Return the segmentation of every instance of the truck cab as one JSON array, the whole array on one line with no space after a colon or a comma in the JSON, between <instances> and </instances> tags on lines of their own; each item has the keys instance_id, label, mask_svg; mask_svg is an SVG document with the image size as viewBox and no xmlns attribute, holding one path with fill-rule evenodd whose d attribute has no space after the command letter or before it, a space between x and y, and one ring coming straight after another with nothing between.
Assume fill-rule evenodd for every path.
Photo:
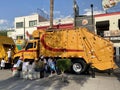
<instances>
[{"instance_id":1,"label":"truck cab","mask_svg":"<svg viewBox=\"0 0 120 90\"><path fill-rule=\"evenodd\" d=\"M29 40L26 44L24 48L22 50L18 51L14 57L15 61L16 60L20 57L22 56L23 57L23 61L26 60L35 60L33 59L38 58L39 54L39 44L38 46L39 42L38 44L39 40Z\"/></svg>"}]
</instances>

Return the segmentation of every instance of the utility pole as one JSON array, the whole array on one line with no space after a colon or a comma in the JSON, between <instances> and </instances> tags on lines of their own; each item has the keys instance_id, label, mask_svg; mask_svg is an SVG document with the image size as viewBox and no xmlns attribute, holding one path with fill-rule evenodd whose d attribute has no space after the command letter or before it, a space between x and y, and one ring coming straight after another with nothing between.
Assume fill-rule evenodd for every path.
<instances>
[{"instance_id":1,"label":"utility pole","mask_svg":"<svg viewBox=\"0 0 120 90\"><path fill-rule=\"evenodd\" d=\"M92 28L94 31L94 21L93 10L93 4L91 4L91 14L92 24Z\"/></svg>"},{"instance_id":2,"label":"utility pole","mask_svg":"<svg viewBox=\"0 0 120 90\"><path fill-rule=\"evenodd\" d=\"M50 0L50 28L53 28L53 14L54 4L54 0Z\"/></svg>"},{"instance_id":3,"label":"utility pole","mask_svg":"<svg viewBox=\"0 0 120 90\"><path fill-rule=\"evenodd\" d=\"M73 5L74 17L74 28L76 25L76 0L73 0Z\"/></svg>"},{"instance_id":4,"label":"utility pole","mask_svg":"<svg viewBox=\"0 0 120 90\"><path fill-rule=\"evenodd\" d=\"M24 41L25 39L25 17L24 19Z\"/></svg>"},{"instance_id":5,"label":"utility pole","mask_svg":"<svg viewBox=\"0 0 120 90\"><path fill-rule=\"evenodd\" d=\"M79 16L79 7L76 1L77 0L73 0L73 5L74 17L74 27L76 27L76 17Z\"/></svg>"}]
</instances>

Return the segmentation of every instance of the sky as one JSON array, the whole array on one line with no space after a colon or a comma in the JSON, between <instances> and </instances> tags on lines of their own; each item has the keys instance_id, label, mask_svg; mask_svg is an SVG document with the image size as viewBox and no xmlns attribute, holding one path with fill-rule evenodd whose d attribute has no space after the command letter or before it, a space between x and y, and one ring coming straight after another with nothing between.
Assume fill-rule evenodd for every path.
<instances>
[{"instance_id":1,"label":"sky","mask_svg":"<svg viewBox=\"0 0 120 90\"><path fill-rule=\"evenodd\" d=\"M50 8L50 0L0 0L0 29L3 28L12 28L14 25L14 18L17 17L30 15L36 13L40 11L37 9L42 9L42 10L49 15L50 10L49 6ZM72 17L73 15L73 0L54 0L54 18L59 18ZM86 14L88 14L86 15L91 14L91 9L90 5L93 4L94 14L97 13L101 13L105 12L102 7L102 0L76 0L79 7L79 14L81 15ZM107 11L110 11L108 12L120 11L119 9L120 7L120 2L118 5L114 7Z\"/></svg>"}]
</instances>

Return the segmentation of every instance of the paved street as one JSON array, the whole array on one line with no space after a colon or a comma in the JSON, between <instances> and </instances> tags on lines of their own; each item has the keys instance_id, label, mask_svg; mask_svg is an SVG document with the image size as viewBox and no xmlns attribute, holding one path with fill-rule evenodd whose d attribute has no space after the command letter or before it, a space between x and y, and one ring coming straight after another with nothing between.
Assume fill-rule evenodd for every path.
<instances>
[{"instance_id":1,"label":"paved street","mask_svg":"<svg viewBox=\"0 0 120 90\"><path fill-rule=\"evenodd\" d=\"M15 78L11 77L12 72L9 70L0 70L0 90L120 90L120 69L116 70L115 70L114 74L110 76L106 73L96 73L96 78L92 78L91 76L87 75L75 75L69 74L67 78L68 81L66 82L61 81L61 76L55 75L51 77L47 77L42 79L32 80L26 80L18 78Z\"/></svg>"}]
</instances>

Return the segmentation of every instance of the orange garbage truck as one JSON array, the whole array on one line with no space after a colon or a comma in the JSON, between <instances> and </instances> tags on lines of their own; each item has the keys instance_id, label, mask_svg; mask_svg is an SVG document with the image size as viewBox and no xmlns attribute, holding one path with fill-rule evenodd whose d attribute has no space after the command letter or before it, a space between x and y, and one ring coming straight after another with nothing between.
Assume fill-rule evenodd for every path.
<instances>
[{"instance_id":1,"label":"orange garbage truck","mask_svg":"<svg viewBox=\"0 0 120 90\"><path fill-rule=\"evenodd\" d=\"M15 54L14 58L15 60L19 58L21 56L23 56L24 60L35 60L35 58L37 58L42 55L46 57L46 58L51 57L56 58L54 59L66 58L70 59L72 63L71 70L78 74L79 74L86 71L86 67L89 65L99 70L104 70L113 69L117 66L116 65L113 58L114 56L114 51L112 42L101 37L95 34L90 32L88 29L84 28L73 28L73 29L55 30L57 29L49 30L35 30L32 35L34 39L27 42L26 47Z\"/></svg>"},{"instance_id":2,"label":"orange garbage truck","mask_svg":"<svg viewBox=\"0 0 120 90\"><path fill-rule=\"evenodd\" d=\"M12 60L14 55L18 50L15 44L13 39L10 37L4 36L0 36L0 61L4 58L5 61L8 62L8 56L7 52L10 48L11 50L11 55L12 53L11 57L12 55Z\"/></svg>"}]
</instances>

